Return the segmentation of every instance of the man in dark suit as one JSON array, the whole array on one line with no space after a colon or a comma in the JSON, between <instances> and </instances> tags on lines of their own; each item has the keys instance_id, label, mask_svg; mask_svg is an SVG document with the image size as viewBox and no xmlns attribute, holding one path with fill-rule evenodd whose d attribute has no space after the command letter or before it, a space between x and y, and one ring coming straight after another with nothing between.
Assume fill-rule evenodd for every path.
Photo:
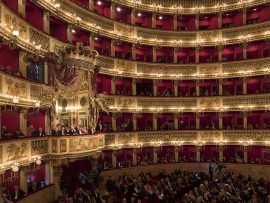
<instances>
[{"instance_id":1,"label":"man in dark suit","mask_svg":"<svg viewBox=\"0 0 270 203\"><path fill-rule=\"evenodd\" d=\"M132 131L133 129L132 128L132 124L130 120L128 119L126 123L127 125L127 131Z\"/></svg>"},{"instance_id":2,"label":"man in dark suit","mask_svg":"<svg viewBox=\"0 0 270 203\"><path fill-rule=\"evenodd\" d=\"M22 190L18 188L20 187L16 186L14 186L14 190L11 194L11 197L12 201L19 199L25 195L27 194Z\"/></svg>"},{"instance_id":3,"label":"man in dark suit","mask_svg":"<svg viewBox=\"0 0 270 203\"><path fill-rule=\"evenodd\" d=\"M7 137L8 133L6 126L2 126L1 133L1 138Z\"/></svg>"},{"instance_id":4,"label":"man in dark suit","mask_svg":"<svg viewBox=\"0 0 270 203\"><path fill-rule=\"evenodd\" d=\"M61 129L59 129L58 134L59 135L66 135L67 133L66 128L65 130L65 126L61 126Z\"/></svg>"},{"instance_id":5,"label":"man in dark suit","mask_svg":"<svg viewBox=\"0 0 270 203\"><path fill-rule=\"evenodd\" d=\"M213 177L214 169L212 161L211 161L209 165L209 180L213 180Z\"/></svg>"},{"instance_id":6,"label":"man in dark suit","mask_svg":"<svg viewBox=\"0 0 270 203\"><path fill-rule=\"evenodd\" d=\"M99 132L103 130L103 127L100 119L99 122L97 124L96 128L96 132Z\"/></svg>"},{"instance_id":7,"label":"man in dark suit","mask_svg":"<svg viewBox=\"0 0 270 203\"><path fill-rule=\"evenodd\" d=\"M34 135L39 137L44 136L45 136L45 131L42 131L44 130L40 127L39 126L39 130L34 133Z\"/></svg>"}]
</instances>

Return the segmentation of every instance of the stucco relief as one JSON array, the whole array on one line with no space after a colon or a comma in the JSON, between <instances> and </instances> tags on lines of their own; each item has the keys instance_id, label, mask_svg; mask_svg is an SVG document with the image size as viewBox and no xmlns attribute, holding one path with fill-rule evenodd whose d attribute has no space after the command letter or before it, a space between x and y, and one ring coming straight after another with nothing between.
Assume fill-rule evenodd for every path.
<instances>
[{"instance_id":1,"label":"stucco relief","mask_svg":"<svg viewBox=\"0 0 270 203\"><path fill-rule=\"evenodd\" d=\"M60 153L68 152L67 151L67 139L60 139Z\"/></svg>"},{"instance_id":2,"label":"stucco relief","mask_svg":"<svg viewBox=\"0 0 270 203\"><path fill-rule=\"evenodd\" d=\"M51 142L51 147L52 153L57 153L58 151L58 146L57 139L52 139Z\"/></svg>"},{"instance_id":3,"label":"stucco relief","mask_svg":"<svg viewBox=\"0 0 270 203\"><path fill-rule=\"evenodd\" d=\"M27 27L25 23L24 23L14 16L13 16L9 13L5 13L4 17L4 21L8 28L12 30L17 30L19 32L19 36L25 39L27 38L27 32L26 34L27 28Z\"/></svg>"},{"instance_id":4,"label":"stucco relief","mask_svg":"<svg viewBox=\"0 0 270 203\"><path fill-rule=\"evenodd\" d=\"M133 98L120 98L120 97L116 99L117 104L115 104L119 107L134 107L135 105L135 99Z\"/></svg>"},{"instance_id":5,"label":"stucco relief","mask_svg":"<svg viewBox=\"0 0 270 203\"><path fill-rule=\"evenodd\" d=\"M219 36L219 32L217 31L208 31L204 32L200 32L199 35L199 39L203 41L211 41L218 38Z\"/></svg>"},{"instance_id":6,"label":"stucco relief","mask_svg":"<svg viewBox=\"0 0 270 203\"><path fill-rule=\"evenodd\" d=\"M124 144L135 143L135 135L133 134L118 134L117 137L117 143L120 144Z\"/></svg>"},{"instance_id":7,"label":"stucco relief","mask_svg":"<svg viewBox=\"0 0 270 203\"><path fill-rule=\"evenodd\" d=\"M103 146L103 137L101 136L94 136L96 137L82 138L74 138L70 139L70 152L88 151L90 151L98 148Z\"/></svg>"},{"instance_id":8,"label":"stucco relief","mask_svg":"<svg viewBox=\"0 0 270 203\"><path fill-rule=\"evenodd\" d=\"M221 71L218 65L206 65L202 66L199 66L199 74L207 74L205 75L210 74L216 74L221 73Z\"/></svg>"},{"instance_id":9,"label":"stucco relief","mask_svg":"<svg viewBox=\"0 0 270 203\"><path fill-rule=\"evenodd\" d=\"M31 153L32 155L36 155L47 154L48 152L48 140L35 140L37 141L32 141L31 144L32 145L31 148Z\"/></svg>"},{"instance_id":10,"label":"stucco relief","mask_svg":"<svg viewBox=\"0 0 270 203\"><path fill-rule=\"evenodd\" d=\"M215 98L213 99L201 99L199 105L200 103L200 107L218 107L220 106L220 102L219 98Z\"/></svg>"},{"instance_id":11,"label":"stucco relief","mask_svg":"<svg viewBox=\"0 0 270 203\"><path fill-rule=\"evenodd\" d=\"M135 72L135 63L133 62L122 60L117 60L117 62L116 66L118 71L131 72Z\"/></svg>"},{"instance_id":12,"label":"stucco relief","mask_svg":"<svg viewBox=\"0 0 270 203\"><path fill-rule=\"evenodd\" d=\"M217 132L213 131L214 132L200 132L199 134L202 141L216 141L221 139L220 134L221 133Z\"/></svg>"},{"instance_id":13,"label":"stucco relief","mask_svg":"<svg viewBox=\"0 0 270 203\"><path fill-rule=\"evenodd\" d=\"M134 29L133 27L119 24L115 24L115 31L122 35L124 35L130 37L134 36Z\"/></svg>"},{"instance_id":14,"label":"stucco relief","mask_svg":"<svg viewBox=\"0 0 270 203\"><path fill-rule=\"evenodd\" d=\"M28 97L27 96L27 84L23 82L18 81L10 78L6 78L7 88L6 92L5 93L5 94L19 97L24 98Z\"/></svg>"},{"instance_id":15,"label":"stucco relief","mask_svg":"<svg viewBox=\"0 0 270 203\"><path fill-rule=\"evenodd\" d=\"M24 142L20 143L12 143L7 146L6 155L7 153L7 161L10 161L22 158L27 157L27 144Z\"/></svg>"}]
</instances>

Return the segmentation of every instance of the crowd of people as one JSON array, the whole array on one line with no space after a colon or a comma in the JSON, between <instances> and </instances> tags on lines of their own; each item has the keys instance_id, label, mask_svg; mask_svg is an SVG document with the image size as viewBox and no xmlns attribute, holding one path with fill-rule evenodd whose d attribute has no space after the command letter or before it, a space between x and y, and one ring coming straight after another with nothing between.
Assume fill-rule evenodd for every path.
<instances>
[{"instance_id":1,"label":"crowd of people","mask_svg":"<svg viewBox=\"0 0 270 203\"><path fill-rule=\"evenodd\" d=\"M101 194L96 187L91 189L83 187L79 188L75 193L73 199L75 203L86 203L91 202L104 203L124 203L128 202L133 203L270 203L270 182L269 182L262 178L258 180L249 175L236 175L230 171L223 172L217 167L218 173L214 179L210 170L208 174L203 172L193 171L182 171L181 168L170 173L163 171L156 175L151 174L151 172L144 173L140 173L137 177L124 174L116 178L109 177L106 183L106 191ZM211 163L208 170L212 167Z\"/></svg>"},{"instance_id":2,"label":"crowd of people","mask_svg":"<svg viewBox=\"0 0 270 203\"><path fill-rule=\"evenodd\" d=\"M40 127L37 129L36 129L31 125L28 126L27 130L27 134L25 134L19 129L14 132L15 133L10 133L7 128L7 127L3 125L1 129L1 135L0 139L17 138L29 136L37 136L35 137L45 136L46 134L42 127Z\"/></svg>"}]
</instances>

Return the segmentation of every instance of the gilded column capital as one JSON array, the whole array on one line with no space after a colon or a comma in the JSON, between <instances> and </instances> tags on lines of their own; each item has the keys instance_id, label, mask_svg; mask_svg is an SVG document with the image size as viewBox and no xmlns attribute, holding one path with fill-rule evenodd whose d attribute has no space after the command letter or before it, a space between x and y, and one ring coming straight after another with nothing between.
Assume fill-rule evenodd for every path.
<instances>
[{"instance_id":1,"label":"gilded column capital","mask_svg":"<svg viewBox=\"0 0 270 203\"><path fill-rule=\"evenodd\" d=\"M178 119L179 115L179 113L173 113L174 119Z\"/></svg>"},{"instance_id":2,"label":"gilded column capital","mask_svg":"<svg viewBox=\"0 0 270 203\"><path fill-rule=\"evenodd\" d=\"M174 86L178 86L179 82L178 80L174 80L174 82L173 80Z\"/></svg>"},{"instance_id":3,"label":"gilded column capital","mask_svg":"<svg viewBox=\"0 0 270 203\"><path fill-rule=\"evenodd\" d=\"M243 146L243 151L245 152L249 152L250 148L249 146Z\"/></svg>"},{"instance_id":4,"label":"gilded column capital","mask_svg":"<svg viewBox=\"0 0 270 203\"><path fill-rule=\"evenodd\" d=\"M160 80L156 79L153 80L153 85L156 86L159 82L160 84Z\"/></svg>"},{"instance_id":5,"label":"gilded column capital","mask_svg":"<svg viewBox=\"0 0 270 203\"><path fill-rule=\"evenodd\" d=\"M153 117L154 119L158 119L160 115L159 113L153 113Z\"/></svg>"},{"instance_id":6,"label":"gilded column capital","mask_svg":"<svg viewBox=\"0 0 270 203\"><path fill-rule=\"evenodd\" d=\"M196 87L197 86L201 84L201 80L195 80Z\"/></svg>"},{"instance_id":7,"label":"gilded column capital","mask_svg":"<svg viewBox=\"0 0 270 203\"><path fill-rule=\"evenodd\" d=\"M241 79L243 83L247 83L247 77L242 77Z\"/></svg>"},{"instance_id":8,"label":"gilded column capital","mask_svg":"<svg viewBox=\"0 0 270 203\"><path fill-rule=\"evenodd\" d=\"M202 152L203 151L203 147L198 145L196 145L195 148L197 152Z\"/></svg>"},{"instance_id":9,"label":"gilded column capital","mask_svg":"<svg viewBox=\"0 0 270 203\"><path fill-rule=\"evenodd\" d=\"M221 152L225 151L225 146L221 145L218 146L218 151Z\"/></svg>"},{"instance_id":10,"label":"gilded column capital","mask_svg":"<svg viewBox=\"0 0 270 203\"><path fill-rule=\"evenodd\" d=\"M222 85L224 80L222 79L224 78L219 78L218 81L219 85Z\"/></svg>"},{"instance_id":11,"label":"gilded column capital","mask_svg":"<svg viewBox=\"0 0 270 203\"><path fill-rule=\"evenodd\" d=\"M224 117L224 113L222 112L218 112L219 119L222 119Z\"/></svg>"},{"instance_id":12,"label":"gilded column capital","mask_svg":"<svg viewBox=\"0 0 270 203\"><path fill-rule=\"evenodd\" d=\"M200 119L201 115L201 113L200 112L196 112L196 119Z\"/></svg>"}]
</instances>

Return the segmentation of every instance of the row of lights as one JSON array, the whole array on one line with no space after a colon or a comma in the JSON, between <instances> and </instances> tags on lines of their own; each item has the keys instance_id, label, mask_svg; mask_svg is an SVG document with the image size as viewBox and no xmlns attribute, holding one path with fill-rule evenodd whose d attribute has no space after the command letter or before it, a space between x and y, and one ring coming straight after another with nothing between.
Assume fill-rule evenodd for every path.
<instances>
[{"instance_id":1,"label":"row of lights","mask_svg":"<svg viewBox=\"0 0 270 203\"><path fill-rule=\"evenodd\" d=\"M35 100L31 100L23 98L21 98L17 96L12 96L4 94L0 94L2 97L9 99L11 99L14 104L18 104L20 101L24 101L34 103L35 105L35 107L40 107L40 101Z\"/></svg>"}]
</instances>

